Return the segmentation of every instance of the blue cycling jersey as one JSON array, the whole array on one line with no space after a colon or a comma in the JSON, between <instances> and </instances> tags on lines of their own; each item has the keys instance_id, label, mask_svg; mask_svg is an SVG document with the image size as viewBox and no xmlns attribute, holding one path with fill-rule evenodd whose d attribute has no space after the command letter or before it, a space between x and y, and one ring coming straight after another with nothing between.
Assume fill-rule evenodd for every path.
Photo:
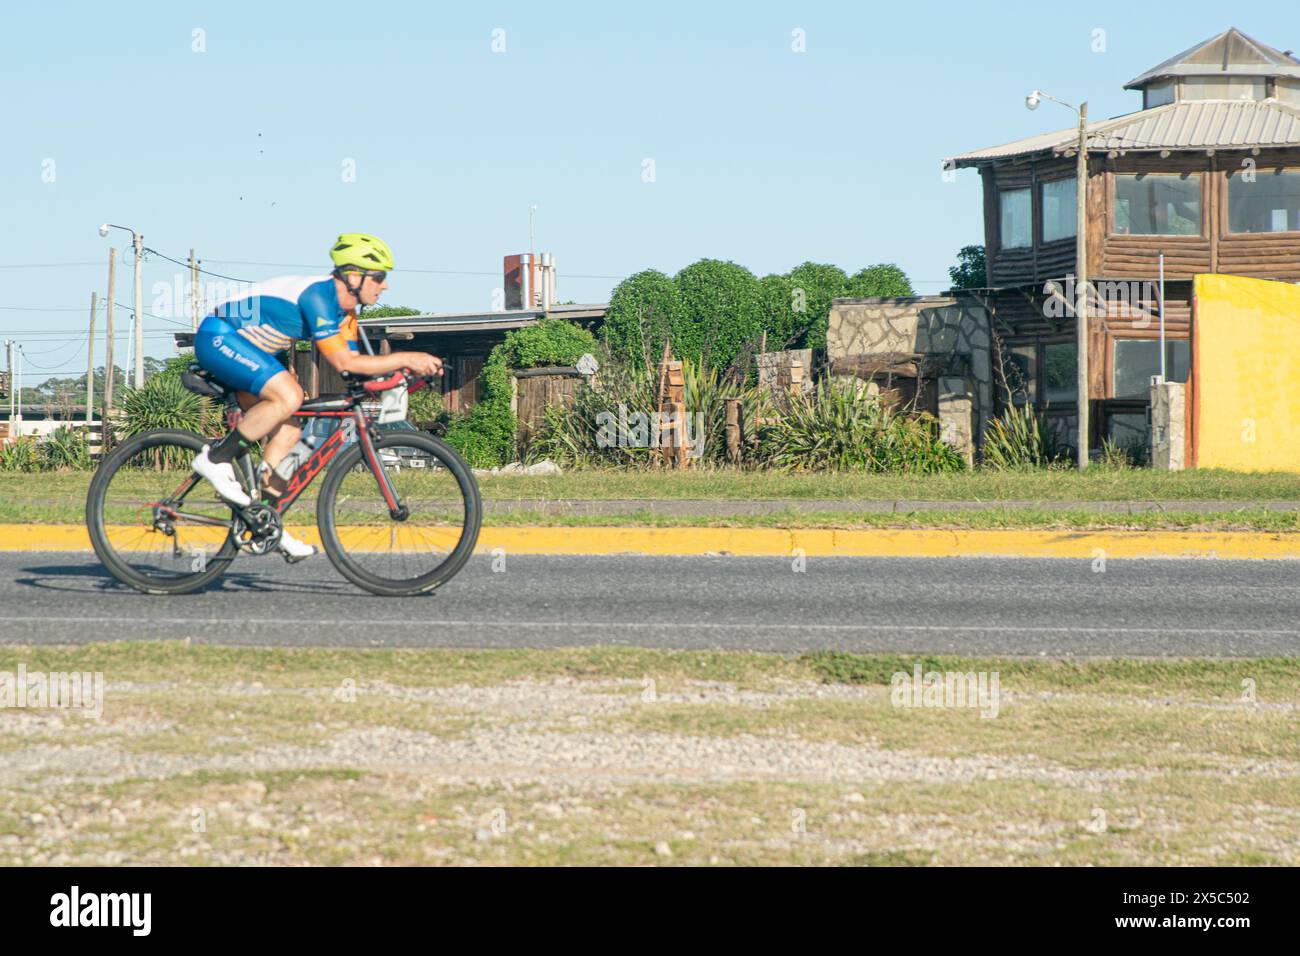
<instances>
[{"instance_id":1,"label":"blue cycling jersey","mask_svg":"<svg viewBox=\"0 0 1300 956\"><path fill-rule=\"evenodd\" d=\"M298 339L311 339L319 342L340 335L345 314L339 304L336 287L332 277L285 276L257 283L237 297L221 303L210 314L218 317L237 330L238 334L266 352L273 354L288 348ZM355 342L348 342L346 346L355 351Z\"/></svg>"},{"instance_id":2,"label":"blue cycling jersey","mask_svg":"<svg viewBox=\"0 0 1300 956\"><path fill-rule=\"evenodd\" d=\"M221 303L204 319L195 336L195 356L200 365L230 387L259 396L268 382L286 368L275 359L276 354L291 347L297 339L312 339L327 358L340 351L358 352L358 332L355 317L346 314L339 305L336 285L331 277L308 277L288 276L256 284L239 296Z\"/></svg>"}]
</instances>

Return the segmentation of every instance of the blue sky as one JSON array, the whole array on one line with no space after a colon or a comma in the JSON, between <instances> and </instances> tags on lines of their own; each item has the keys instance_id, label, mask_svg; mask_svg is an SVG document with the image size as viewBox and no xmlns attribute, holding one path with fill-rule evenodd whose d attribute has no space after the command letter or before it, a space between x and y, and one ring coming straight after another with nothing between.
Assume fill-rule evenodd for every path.
<instances>
[{"instance_id":1,"label":"blue sky","mask_svg":"<svg viewBox=\"0 0 1300 956\"><path fill-rule=\"evenodd\" d=\"M180 259L194 246L207 269L244 279L326 272L328 244L339 231L374 231L394 247L400 270L385 301L436 311L490 309L503 255L528 249L528 204L537 202L536 248L556 254L561 299L604 302L618 278L650 266L671 273L703 256L735 260L762 276L813 258L854 270L875 262L896 261L922 292L941 291L958 247L982 241L979 179L973 170L945 183L939 166L945 156L1072 124L1071 113L1050 104L1029 113L1022 98L1036 86L1072 102L1087 98L1094 118L1131 112L1141 105L1121 84L1168 57L1233 25L1277 48L1300 48L1300 12L1276 5L1182 4L1174 17L1156 6L1100 2L1072 11L1049 4L887 4L792 2L612 4L236 3L27 4L8 7L0 49L8 82L6 148L0 151L0 278L0 337L19 340L29 358L24 384L82 369L89 293L106 290L107 248L130 243L124 232L101 240L95 227L106 220L140 229L148 246ZM156 257L144 265L146 309L181 270ZM146 318L147 354L174 355L166 320ZM130 256L120 254L116 301L130 303ZM117 310L119 362L124 361L127 310ZM794 30L804 30L806 52L793 52ZM495 30L504 30L504 52L493 52ZM1096 30L1104 30L1104 52L1093 52ZM654 182L643 181L646 159L654 161Z\"/></svg>"}]
</instances>

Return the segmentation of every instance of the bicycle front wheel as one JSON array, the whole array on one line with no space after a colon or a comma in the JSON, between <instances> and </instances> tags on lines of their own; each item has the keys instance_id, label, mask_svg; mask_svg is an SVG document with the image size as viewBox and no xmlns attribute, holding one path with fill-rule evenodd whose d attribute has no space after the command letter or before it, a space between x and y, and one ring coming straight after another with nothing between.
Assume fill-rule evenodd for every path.
<instances>
[{"instance_id":1,"label":"bicycle front wheel","mask_svg":"<svg viewBox=\"0 0 1300 956\"><path fill-rule=\"evenodd\" d=\"M386 498L375 470L358 443L344 451L327 475L317 503L318 527L328 557L343 576L365 590L384 596L407 596L430 592L458 573L472 553L480 531L482 506L478 486L468 466L450 446L429 434L406 430L383 435L374 443L377 463L396 495L397 515Z\"/></svg>"},{"instance_id":2,"label":"bicycle front wheel","mask_svg":"<svg viewBox=\"0 0 1300 956\"><path fill-rule=\"evenodd\" d=\"M95 552L113 576L136 589L153 594L182 594L198 590L220 576L239 551L231 531L232 511L209 484L193 473L189 465L206 442L199 435L182 430L160 430L135 436L119 445L102 462L90 484L86 508L87 527Z\"/></svg>"}]
</instances>

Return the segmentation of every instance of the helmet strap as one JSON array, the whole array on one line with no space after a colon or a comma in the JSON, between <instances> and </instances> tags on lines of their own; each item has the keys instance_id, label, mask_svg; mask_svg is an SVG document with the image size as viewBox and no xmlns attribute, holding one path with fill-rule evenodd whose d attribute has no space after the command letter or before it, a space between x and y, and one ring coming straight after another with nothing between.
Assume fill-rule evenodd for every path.
<instances>
[{"instance_id":1,"label":"helmet strap","mask_svg":"<svg viewBox=\"0 0 1300 956\"><path fill-rule=\"evenodd\" d=\"M354 288L348 278L349 274L354 273L356 270L345 270L341 268L337 268L333 270L333 275L344 283L345 288L348 293L356 299L356 308L359 310L362 304L361 302L360 291L364 283L366 277L364 272L356 273L360 276L360 280Z\"/></svg>"}]
</instances>

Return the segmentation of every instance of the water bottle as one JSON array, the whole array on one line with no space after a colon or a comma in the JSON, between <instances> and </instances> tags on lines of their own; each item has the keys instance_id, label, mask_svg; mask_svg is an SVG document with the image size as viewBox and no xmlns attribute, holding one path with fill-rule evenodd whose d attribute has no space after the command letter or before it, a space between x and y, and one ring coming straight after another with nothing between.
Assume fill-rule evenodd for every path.
<instances>
[{"instance_id":1,"label":"water bottle","mask_svg":"<svg viewBox=\"0 0 1300 956\"><path fill-rule=\"evenodd\" d=\"M303 434L294 447L274 470L275 474L286 482L290 480L299 467L310 459L315 450L315 445L308 430L304 430Z\"/></svg>"}]
</instances>

